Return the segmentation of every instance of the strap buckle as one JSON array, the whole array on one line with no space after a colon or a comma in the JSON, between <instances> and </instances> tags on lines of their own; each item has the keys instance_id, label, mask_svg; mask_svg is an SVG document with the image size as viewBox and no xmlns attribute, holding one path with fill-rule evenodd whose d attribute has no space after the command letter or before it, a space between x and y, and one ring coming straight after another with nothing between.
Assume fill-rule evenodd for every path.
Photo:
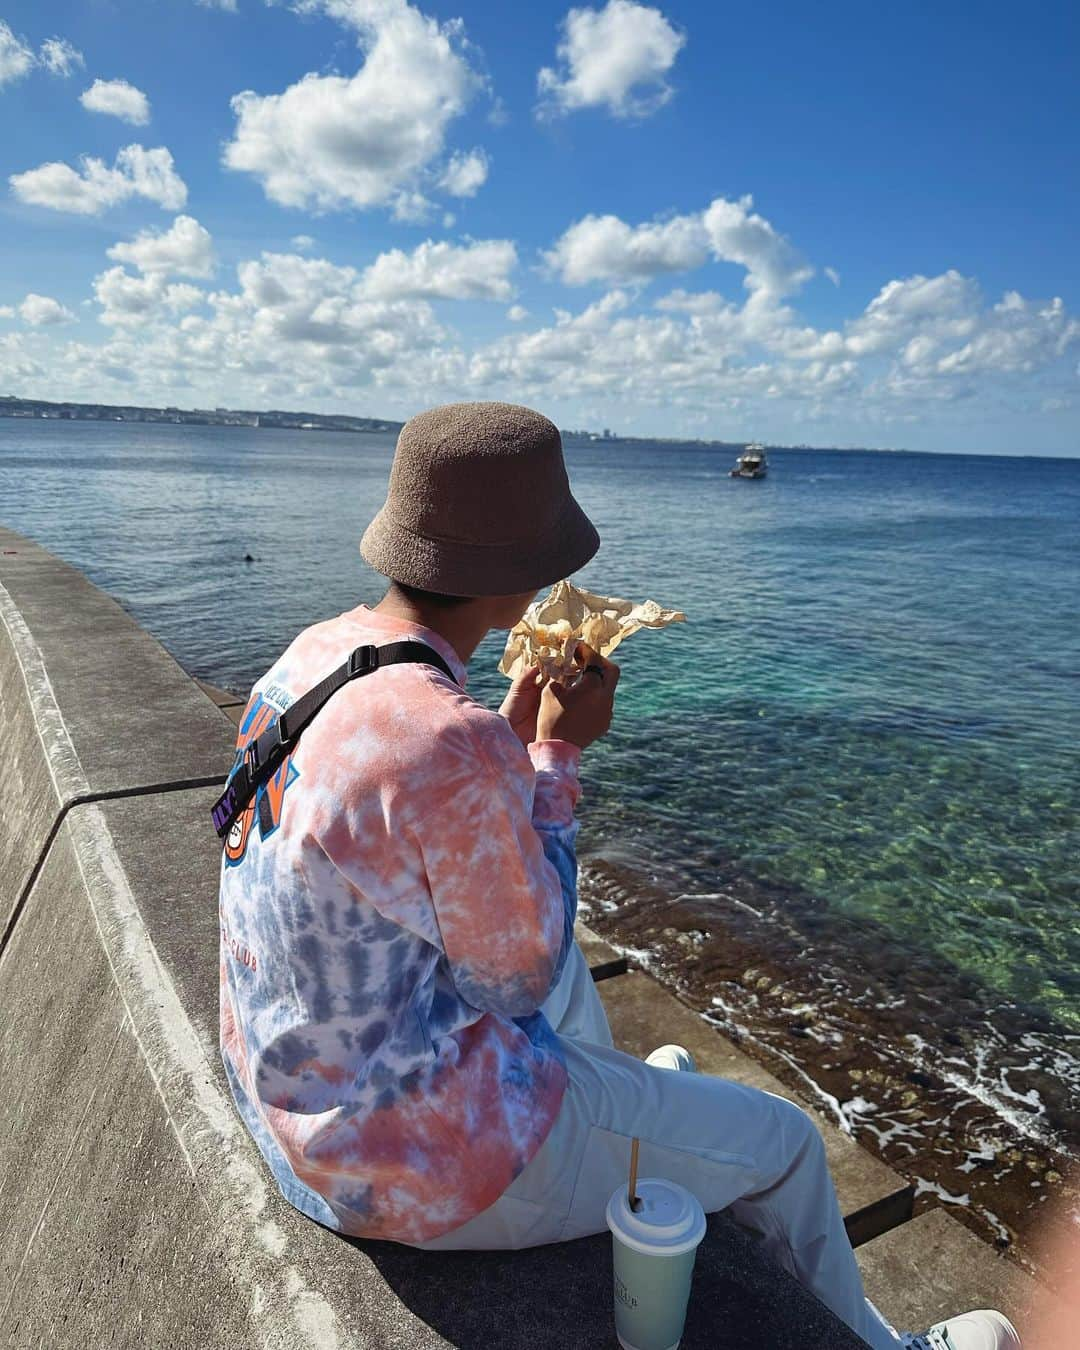
<instances>
[{"instance_id":1,"label":"strap buckle","mask_svg":"<svg viewBox=\"0 0 1080 1350\"><path fill-rule=\"evenodd\" d=\"M245 747L240 767L247 775L246 785L255 779L261 761L259 753L258 738L256 737Z\"/></svg>"},{"instance_id":2,"label":"strap buckle","mask_svg":"<svg viewBox=\"0 0 1080 1350\"><path fill-rule=\"evenodd\" d=\"M374 645L369 644L357 648L351 652L348 664L348 675L350 679L366 675L377 669L379 665L378 648Z\"/></svg>"},{"instance_id":3,"label":"strap buckle","mask_svg":"<svg viewBox=\"0 0 1080 1350\"><path fill-rule=\"evenodd\" d=\"M267 731L253 740L245 747L241 764L242 769L246 774L245 789L251 785L260 786L260 779L272 775L283 757L293 748L289 735L284 712Z\"/></svg>"}]
</instances>

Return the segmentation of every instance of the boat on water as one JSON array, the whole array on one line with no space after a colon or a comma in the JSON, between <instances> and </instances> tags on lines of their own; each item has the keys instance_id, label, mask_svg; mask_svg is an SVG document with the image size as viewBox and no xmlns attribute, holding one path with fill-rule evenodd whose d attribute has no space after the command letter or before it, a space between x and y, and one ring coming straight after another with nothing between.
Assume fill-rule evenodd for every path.
<instances>
[{"instance_id":1,"label":"boat on water","mask_svg":"<svg viewBox=\"0 0 1080 1350\"><path fill-rule=\"evenodd\" d=\"M735 465L730 472L730 477L755 479L765 477L768 469L765 447L758 443L752 443L745 446L743 453L737 459Z\"/></svg>"}]
</instances>

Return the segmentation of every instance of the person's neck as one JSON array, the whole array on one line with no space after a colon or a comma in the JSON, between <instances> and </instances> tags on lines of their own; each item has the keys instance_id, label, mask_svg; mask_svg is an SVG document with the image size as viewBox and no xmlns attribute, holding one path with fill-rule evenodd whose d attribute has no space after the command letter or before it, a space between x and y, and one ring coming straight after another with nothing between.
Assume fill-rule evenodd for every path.
<instances>
[{"instance_id":1,"label":"person's neck","mask_svg":"<svg viewBox=\"0 0 1080 1350\"><path fill-rule=\"evenodd\" d=\"M441 636L453 647L463 664L467 665L473 653L491 626L484 608L474 602L448 608L421 605L391 590L373 609L381 614L406 620L430 629Z\"/></svg>"}]
</instances>

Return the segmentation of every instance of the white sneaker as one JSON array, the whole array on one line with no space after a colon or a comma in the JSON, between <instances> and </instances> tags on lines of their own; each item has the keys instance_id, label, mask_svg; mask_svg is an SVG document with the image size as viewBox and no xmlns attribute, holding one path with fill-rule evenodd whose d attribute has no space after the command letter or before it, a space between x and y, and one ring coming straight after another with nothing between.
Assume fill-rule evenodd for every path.
<instances>
[{"instance_id":1,"label":"white sneaker","mask_svg":"<svg viewBox=\"0 0 1080 1350\"><path fill-rule=\"evenodd\" d=\"M683 1047L671 1044L658 1047L644 1061L651 1066L682 1072L696 1072L696 1063L690 1052Z\"/></svg>"},{"instance_id":2,"label":"white sneaker","mask_svg":"<svg viewBox=\"0 0 1080 1350\"><path fill-rule=\"evenodd\" d=\"M1021 1341L1012 1323L1000 1313L993 1310L975 1310L950 1318L931 1327L924 1334L904 1334L900 1341L905 1350L1021 1350Z\"/></svg>"}]
</instances>

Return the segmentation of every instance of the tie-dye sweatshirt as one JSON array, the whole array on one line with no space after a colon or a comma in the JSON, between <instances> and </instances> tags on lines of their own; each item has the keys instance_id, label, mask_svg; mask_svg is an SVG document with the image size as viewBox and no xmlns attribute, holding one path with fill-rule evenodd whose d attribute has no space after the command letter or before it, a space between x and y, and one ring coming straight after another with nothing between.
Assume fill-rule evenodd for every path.
<instances>
[{"instance_id":1,"label":"tie-dye sweatshirt","mask_svg":"<svg viewBox=\"0 0 1080 1350\"><path fill-rule=\"evenodd\" d=\"M221 1040L225 1069L239 1110L288 1201L315 1220L348 1233L414 1243L445 1234L492 1205L539 1148L559 1112L566 1072L557 1039L539 1008L559 976L572 939L576 905L575 808L579 750L559 740L523 747L506 720L464 693L465 669L450 644L426 628L361 607L303 631L253 690L240 725L238 752L359 645L415 637L434 648L453 670L457 683L428 665L394 665L352 682L335 694L304 732L296 748L234 828L226 844L221 873Z\"/></svg>"}]
</instances>

